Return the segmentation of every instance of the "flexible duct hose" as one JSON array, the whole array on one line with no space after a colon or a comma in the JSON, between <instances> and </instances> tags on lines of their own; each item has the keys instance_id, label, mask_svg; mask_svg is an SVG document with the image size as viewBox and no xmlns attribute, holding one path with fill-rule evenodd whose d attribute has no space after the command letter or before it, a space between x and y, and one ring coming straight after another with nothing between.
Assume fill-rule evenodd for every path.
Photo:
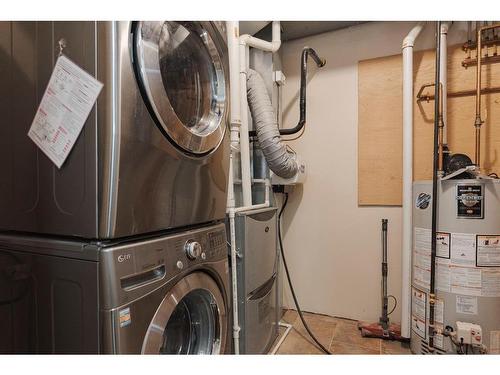
<instances>
[{"instance_id":1,"label":"flexible duct hose","mask_svg":"<svg viewBox=\"0 0 500 375\"><path fill-rule=\"evenodd\" d=\"M296 175L298 167L297 163L292 153L288 152L285 145L281 140L278 125L272 104L266 89L264 81L259 73L251 69L248 69L247 76L247 92L248 102L258 140L260 144L262 151L270 169L278 176L284 178L291 178Z\"/></svg>"}]
</instances>

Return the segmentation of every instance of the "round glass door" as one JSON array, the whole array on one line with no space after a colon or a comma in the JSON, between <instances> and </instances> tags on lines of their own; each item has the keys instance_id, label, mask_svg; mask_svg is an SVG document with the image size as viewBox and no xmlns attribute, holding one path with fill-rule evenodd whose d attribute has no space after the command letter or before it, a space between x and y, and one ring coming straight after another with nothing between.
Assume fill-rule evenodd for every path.
<instances>
[{"instance_id":1,"label":"round glass door","mask_svg":"<svg viewBox=\"0 0 500 375\"><path fill-rule=\"evenodd\" d=\"M196 154L203 154L213 151L220 143L224 135L227 109L226 97L227 85L223 58L225 46L214 34L218 32L209 22L149 22L139 22L135 31L135 55L139 83L147 97L147 103L161 130L180 147L186 151Z\"/></svg>"},{"instance_id":2,"label":"round glass door","mask_svg":"<svg viewBox=\"0 0 500 375\"><path fill-rule=\"evenodd\" d=\"M155 314L146 334L142 350L143 354L220 354L224 347L227 329L226 314L222 296L215 282L207 274L197 272L189 275L178 282L164 299Z\"/></svg>"}]
</instances>

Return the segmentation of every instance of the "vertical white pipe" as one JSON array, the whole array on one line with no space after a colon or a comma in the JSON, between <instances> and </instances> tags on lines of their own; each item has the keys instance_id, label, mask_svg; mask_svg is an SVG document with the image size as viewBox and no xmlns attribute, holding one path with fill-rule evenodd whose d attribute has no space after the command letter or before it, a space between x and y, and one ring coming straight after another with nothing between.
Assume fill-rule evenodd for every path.
<instances>
[{"instance_id":1,"label":"vertical white pipe","mask_svg":"<svg viewBox=\"0 0 500 375\"><path fill-rule=\"evenodd\" d=\"M234 183L234 156L238 149L239 139L239 134L241 123L241 115L239 97L239 22L228 21L226 24L228 47L230 90L230 143L231 141L228 186L228 193L227 204L229 216L230 243L231 249L230 255L231 261L231 272L233 323L233 330L232 334L235 354L239 354L239 333L240 329L239 325L238 306L237 273L236 267L237 263L237 255L235 229L235 210Z\"/></svg>"},{"instance_id":2,"label":"vertical white pipe","mask_svg":"<svg viewBox=\"0 0 500 375\"><path fill-rule=\"evenodd\" d=\"M440 57L440 81L442 89L442 104L443 112L442 114L444 126L443 131L443 144L447 145L447 130L448 126L447 117L447 34L451 23L443 22L441 26L440 35L441 42Z\"/></svg>"},{"instance_id":3,"label":"vertical white pipe","mask_svg":"<svg viewBox=\"0 0 500 375\"><path fill-rule=\"evenodd\" d=\"M239 62L239 22L229 21L226 22L227 38L228 51L229 69L230 97L230 120L231 142L232 147L237 149L239 140L239 133L241 122L240 100L239 95L240 92L239 87L239 75L240 71Z\"/></svg>"},{"instance_id":4,"label":"vertical white pipe","mask_svg":"<svg viewBox=\"0 0 500 375\"><path fill-rule=\"evenodd\" d=\"M246 85L247 76L247 52L248 46L244 43L240 43L239 49L240 69L239 91L240 97L241 124L240 131L240 153L241 173L243 200L243 206L248 206L252 205L250 162L249 131L248 120L247 83Z\"/></svg>"},{"instance_id":5,"label":"vertical white pipe","mask_svg":"<svg viewBox=\"0 0 500 375\"><path fill-rule=\"evenodd\" d=\"M401 308L402 312L401 325L401 333L403 337L410 338L411 300L411 272L412 250L412 208L413 160L413 48L415 40L423 29L425 23L418 23L403 40L402 50L403 58L403 173L402 177L403 181L402 224L403 228L402 245L402 295Z\"/></svg>"}]
</instances>

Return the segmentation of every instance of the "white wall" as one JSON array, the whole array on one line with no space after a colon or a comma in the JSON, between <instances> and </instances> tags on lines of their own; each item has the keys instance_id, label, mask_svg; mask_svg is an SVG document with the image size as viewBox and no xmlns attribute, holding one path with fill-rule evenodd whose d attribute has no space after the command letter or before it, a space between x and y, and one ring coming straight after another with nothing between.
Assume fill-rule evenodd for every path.
<instances>
[{"instance_id":1,"label":"white wall","mask_svg":"<svg viewBox=\"0 0 500 375\"><path fill-rule=\"evenodd\" d=\"M374 22L285 43L281 50L283 67L287 79L283 94L284 127L294 126L298 119L298 93L300 77L300 54L304 46L314 47L320 56L327 59L327 65L319 70L310 59L309 82L307 89L307 127L302 138L289 144L307 161L308 175L305 185L292 193L284 219L284 245L294 286L303 310L356 319L377 321L380 314L380 275L381 248L380 231L382 218L389 219L389 290L400 302L401 286L401 207L357 207L357 130L358 98L357 65L359 60L392 55L400 53L402 40L415 23L411 22ZM417 42L416 49L434 48L434 23L429 23ZM466 40L466 24L454 24L449 36L451 44ZM285 306L293 307L293 302L287 290L284 299ZM400 308L391 317L395 322L400 322Z\"/></svg>"}]
</instances>

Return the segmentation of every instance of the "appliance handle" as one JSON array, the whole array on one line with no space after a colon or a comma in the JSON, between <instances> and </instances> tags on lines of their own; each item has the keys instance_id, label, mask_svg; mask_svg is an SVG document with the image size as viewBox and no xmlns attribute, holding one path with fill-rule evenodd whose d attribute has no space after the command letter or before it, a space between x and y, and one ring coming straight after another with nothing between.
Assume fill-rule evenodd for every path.
<instances>
[{"instance_id":1,"label":"appliance handle","mask_svg":"<svg viewBox=\"0 0 500 375\"><path fill-rule=\"evenodd\" d=\"M127 291L143 286L162 279L165 275L166 272L165 265L161 265L147 271L120 279L121 288Z\"/></svg>"}]
</instances>

